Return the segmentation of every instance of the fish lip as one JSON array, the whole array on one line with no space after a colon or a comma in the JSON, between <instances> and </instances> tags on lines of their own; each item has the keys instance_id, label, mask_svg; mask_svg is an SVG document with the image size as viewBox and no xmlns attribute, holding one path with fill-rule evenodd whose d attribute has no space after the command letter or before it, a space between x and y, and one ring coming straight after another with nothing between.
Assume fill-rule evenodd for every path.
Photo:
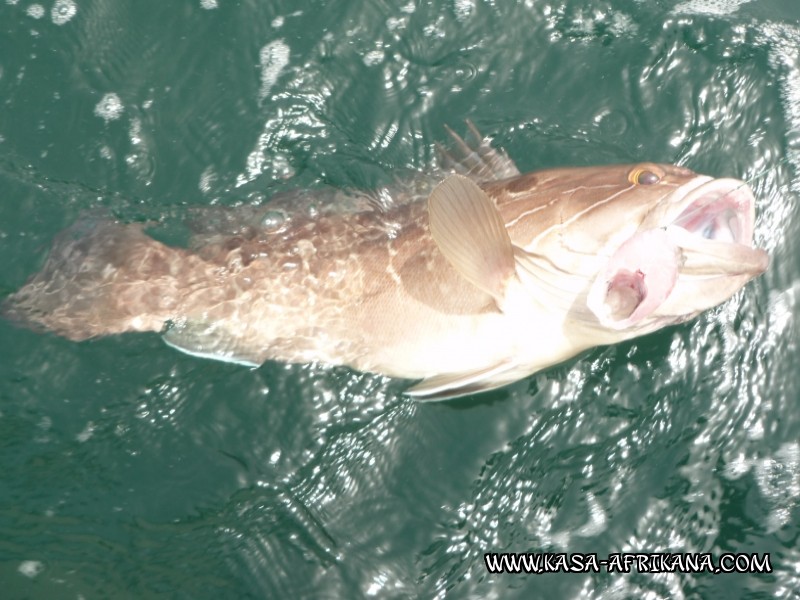
<instances>
[{"instance_id":1,"label":"fish lip","mask_svg":"<svg viewBox=\"0 0 800 600\"><path fill-rule=\"evenodd\" d=\"M720 243L734 243L754 248L753 240L755 209L755 198L749 186L741 180L729 178L716 179L705 176L699 176L675 191L670 198L671 203L676 206L672 216L668 221L670 225L681 227L692 233L696 234L716 218L726 213L735 216L735 222L731 223L730 234L732 239L726 241L714 240Z\"/></svg>"}]
</instances>

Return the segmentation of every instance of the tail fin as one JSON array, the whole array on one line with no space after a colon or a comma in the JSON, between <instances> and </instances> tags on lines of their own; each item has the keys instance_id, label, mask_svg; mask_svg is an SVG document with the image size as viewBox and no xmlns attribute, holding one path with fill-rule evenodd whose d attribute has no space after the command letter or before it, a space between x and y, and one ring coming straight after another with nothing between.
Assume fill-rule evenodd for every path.
<instances>
[{"instance_id":1,"label":"tail fin","mask_svg":"<svg viewBox=\"0 0 800 600\"><path fill-rule=\"evenodd\" d=\"M2 315L18 323L32 328L49 330L73 340L78 340L128 331L159 331L174 312L178 301L175 277L186 257L183 250L166 246L144 234L140 225L122 225L105 218L88 217L59 234L54 241L49 256L40 272L34 275L20 290L6 298L2 306Z\"/></svg>"}]
</instances>

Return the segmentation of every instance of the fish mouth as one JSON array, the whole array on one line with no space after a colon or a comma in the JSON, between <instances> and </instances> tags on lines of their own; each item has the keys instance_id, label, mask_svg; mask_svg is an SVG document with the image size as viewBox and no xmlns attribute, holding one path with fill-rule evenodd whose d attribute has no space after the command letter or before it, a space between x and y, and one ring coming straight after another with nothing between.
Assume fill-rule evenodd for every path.
<instances>
[{"instance_id":1,"label":"fish mouth","mask_svg":"<svg viewBox=\"0 0 800 600\"><path fill-rule=\"evenodd\" d=\"M681 194L680 203L685 206L681 213L670 223L707 240L753 246L754 212L755 198L748 185L742 181L734 179L712 179L704 177L680 189Z\"/></svg>"},{"instance_id":2,"label":"fish mouth","mask_svg":"<svg viewBox=\"0 0 800 600\"><path fill-rule=\"evenodd\" d=\"M755 276L764 272L768 268L769 259L766 251L754 247L753 240L755 213L755 198L749 186L743 181L728 178L716 179L701 177L677 190L678 198L672 198L683 208L665 228L670 239L683 253L683 264L681 269L683 273L707 276L722 275L744 275Z\"/></svg>"},{"instance_id":3,"label":"fish mouth","mask_svg":"<svg viewBox=\"0 0 800 600\"><path fill-rule=\"evenodd\" d=\"M749 187L742 181L698 176L676 190L667 198L666 211L638 231L618 247L589 290L586 302L602 326L609 330L650 329L654 324L684 320L727 299L753 277L764 272L769 262L767 253L753 245L755 199Z\"/></svg>"}]
</instances>

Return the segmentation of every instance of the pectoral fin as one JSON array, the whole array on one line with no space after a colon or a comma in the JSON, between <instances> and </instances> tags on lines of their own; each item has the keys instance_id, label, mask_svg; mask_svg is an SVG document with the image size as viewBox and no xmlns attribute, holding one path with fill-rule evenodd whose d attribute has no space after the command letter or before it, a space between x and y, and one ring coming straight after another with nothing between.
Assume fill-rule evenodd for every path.
<instances>
[{"instance_id":1,"label":"pectoral fin","mask_svg":"<svg viewBox=\"0 0 800 600\"><path fill-rule=\"evenodd\" d=\"M515 276L515 261L513 247L504 223L492 201L480 187L468 178L453 174L437 186L428 199L429 222L431 234L439 249L451 265L468 281L494 298L502 309L507 283Z\"/></svg>"},{"instance_id":2,"label":"pectoral fin","mask_svg":"<svg viewBox=\"0 0 800 600\"><path fill-rule=\"evenodd\" d=\"M264 361L251 349L245 348L240 339L217 323L186 319L181 319L171 323L161 336L166 344L189 355L239 364L253 368L257 367Z\"/></svg>"},{"instance_id":3,"label":"pectoral fin","mask_svg":"<svg viewBox=\"0 0 800 600\"><path fill-rule=\"evenodd\" d=\"M514 369L516 365L509 360L496 364L484 369L454 374L445 374L427 378L405 391L406 395L410 396L416 400L426 402L446 400L475 393L487 391L501 387L517 379L516 375L512 377L508 376L508 372Z\"/></svg>"}]
</instances>

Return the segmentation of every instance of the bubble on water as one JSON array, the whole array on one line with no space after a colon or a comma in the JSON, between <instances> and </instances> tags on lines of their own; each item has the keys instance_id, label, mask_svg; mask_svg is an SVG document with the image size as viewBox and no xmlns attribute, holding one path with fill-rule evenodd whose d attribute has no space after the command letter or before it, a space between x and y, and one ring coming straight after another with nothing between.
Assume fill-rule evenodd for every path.
<instances>
[{"instance_id":1,"label":"bubble on water","mask_svg":"<svg viewBox=\"0 0 800 600\"><path fill-rule=\"evenodd\" d=\"M276 29L282 27L286 19L282 16L278 16L271 22L271 26Z\"/></svg>"},{"instance_id":2,"label":"bubble on water","mask_svg":"<svg viewBox=\"0 0 800 600\"><path fill-rule=\"evenodd\" d=\"M40 574L44 568L43 564L39 561L29 560L21 562L18 568L18 572L27 577L33 578Z\"/></svg>"},{"instance_id":3,"label":"bubble on water","mask_svg":"<svg viewBox=\"0 0 800 600\"><path fill-rule=\"evenodd\" d=\"M287 214L282 210L270 210L264 214L261 220L261 225L264 231L271 233L282 231L287 221Z\"/></svg>"},{"instance_id":4,"label":"bubble on water","mask_svg":"<svg viewBox=\"0 0 800 600\"><path fill-rule=\"evenodd\" d=\"M75 15L77 11L77 6L73 0L56 0L51 10L51 19L54 24L59 25L63 25L72 19Z\"/></svg>"},{"instance_id":5,"label":"bubble on water","mask_svg":"<svg viewBox=\"0 0 800 600\"><path fill-rule=\"evenodd\" d=\"M200 4L202 9L210 10L218 8L218 4L217 0L201 0Z\"/></svg>"},{"instance_id":6,"label":"bubble on water","mask_svg":"<svg viewBox=\"0 0 800 600\"><path fill-rule=\"evenodd\" d=\"M259 55L261 68L261 87L259 95L262 100L268 96L279 76L289 61L290 50L288 46L283 40L279 39L269 43L262 48Z\"/></svg>"},{"instance_id":7,"label":"bubble on water","mask_svg":"<svg viewBox=\"0 0 800 600\"><path fill-rule=\"evenodd\" d=\"M43 6L39 4L33 4L28 7L26 14L35 19L41 19L45 14L45 10Z\"/></svg>"},{"instance_id":8,"label":"bubble on water","mask_svg":"<svg viewBox=\"0 0 800 600\"><path fill-rule=\"evenodd\" d=\"M124 107L119 97L116 93L111 92L104 95L103 97L94 109L94 113L98 116L102 118L107 122L118 119L121 115L124 109Z\"/></svg>"}]
</instances>

